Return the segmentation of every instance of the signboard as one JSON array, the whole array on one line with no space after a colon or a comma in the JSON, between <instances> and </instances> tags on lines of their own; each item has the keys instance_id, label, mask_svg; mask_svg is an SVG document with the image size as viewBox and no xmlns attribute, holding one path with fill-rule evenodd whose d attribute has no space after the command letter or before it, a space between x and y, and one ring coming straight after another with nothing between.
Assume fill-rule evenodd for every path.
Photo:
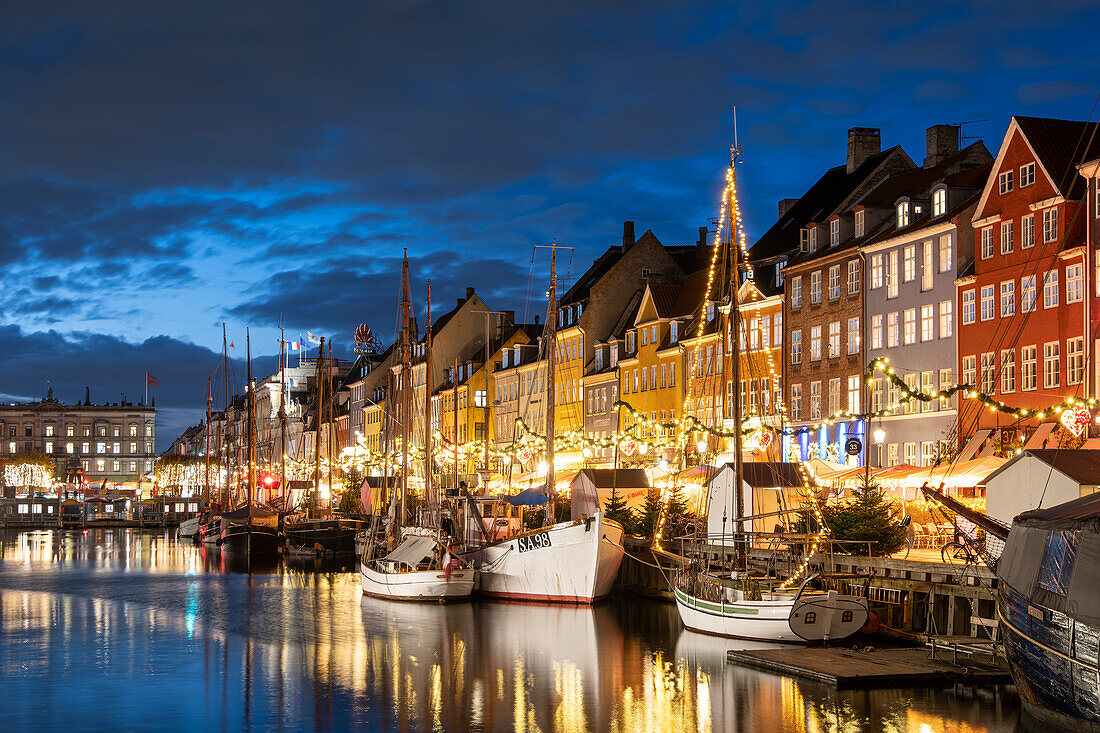
<instances>
[{"instance_id":1,"label":"signboard","mask_svg":"<svg viewBox=\"0 0 1100 733\"><path fill-rule=\"evenodd\" d=\"M853 456L858 455L862 452L863 448L862 442L858 438L852 437L845 442L845 450L848 455Z\"/></svg>"},{"instance_id":2,"label":"signboard","mask_svg":"<svg viewBox=\"0 0 1100 733\"><path fill-rule=\"evenodd\" d=\"M382 346L381 342L368 325L362 322L355 330L353 338L354 342L354 352L357 354L376 354L382 352Z\"/></svg>"}]
</instances>

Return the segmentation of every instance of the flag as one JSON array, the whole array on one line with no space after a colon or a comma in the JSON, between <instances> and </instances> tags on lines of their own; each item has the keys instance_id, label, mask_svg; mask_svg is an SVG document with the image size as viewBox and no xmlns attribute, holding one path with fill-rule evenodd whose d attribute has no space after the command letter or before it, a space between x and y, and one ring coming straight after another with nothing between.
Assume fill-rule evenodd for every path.
<instances>
[{"instance_id":1,"label":"flag","mask_svg":"<svg viewBox=\"0 0 1100 733\"><path fill-rule=\"evenodd\" d=\"M228 346L231 348L235 349L235 345L234 342L230 342Z\"/></svg>"},{"instance_id":2,"label":"flag","mask_svg":"<svg viewBox=\"0 0 1100 733\"><path fill-rule=\"evenodd\" d=\"M147 381L147 386L155 387L159 387L160 383L158 379L146 371Z\"/></svg>"},{"instance_id":3,"label":"flag","mask_svg":"<svg viewBox=\"0 0 1100 733\"><path fill-rule=\"evenodd\" d=\"M295 350L302 350L302 344L297 341L288 342L288 348Z\"/></svg>"},{"instance_id":4,"label":"flag","mask_svg":"<svg viewBox=\"0 0 1100 733\"><path fill-rule=\"evenodd\" d=\"M307 331L306 334L308 342L314 344L321 344L321 338L315 335L311 332Z\"/></svg>"}]
</instances>

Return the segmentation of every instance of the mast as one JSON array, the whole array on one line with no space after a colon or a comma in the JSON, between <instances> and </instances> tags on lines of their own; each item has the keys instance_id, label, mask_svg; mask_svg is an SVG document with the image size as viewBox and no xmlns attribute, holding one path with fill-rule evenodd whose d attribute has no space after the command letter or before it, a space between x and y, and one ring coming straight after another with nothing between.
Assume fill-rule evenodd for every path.
<instances>
[{"instance_id":1,"label":"mast","mask_svg":"<svg viewBox=\"0 0 1100 733\"><path fill-rule=\"evenodd\" d=\"M329 399L328 444L327 452L329 476L329 505L328 509L330 514L332 510L332 497L331 493L334 475L334 453L337 447L336 412L336 391L331 386L328 393ZM330 378L330 374L334 362L331 338L329 344L329 356L325 376L327 382Z\"/></svg>"},{"instance_id":2,"label":"mast","mask_svg":"<svg viewBox=\"0 0 1100 733\"><path fill-rule=\"evenodd\" d=\"M452 463L453 486L456 490L458 486L458 419L458 361L457 356L454 359L451 382L452 384L452 418L453 434L452 446L453 444Z\"/></svg>"},{"instance_id":3,"label":"mast","mask_svg":"<svg viewBox=\"0 0 1100 733\"><path fill-rule=\"evenodd\" d=\"M546 516L544 522L546 526L553 524L555 490L554 447L555 425L555 385L554 374L556 358L555 330L556 322L556 248L551 246L551 266L549 287L547 293L548 308L545 327L547 356L546 405L547 414L546 427L546 452L547 478L545 492L548 500Z\"/></svg>"},{"instance_id":4,"label":"mast","mask_svg":"<svg viewBox=\"0 0 1100 733\"><path fill-rule=\"evenodd\" d=\"M401 356L402 363L401 372L401 400L402 464L400 517L402 522L406 515L406 498L407 492L409 421L411 402L411 391L409 382L411 363L409 282L408 277L408 268L407 249L405 249L402 267L402 318L403 326L402 333Z\"/></svg>"},{"instance_id":5,"label":"mast","mask_svg":"<svg viewBox=\"0 0 1100 733\"><path fill-rule=\"evenodd\" d=\"M324 358L324 338L323 335L320 339L316 370L317 392L317 418L315 424L315 466L313 487L307 509L307 519L314 519L320 479L320 443L322 435L321 428L322 414L324 403L324 394L325 380L322 373Z\"/></svg>"},{"instance_id":6,"label":"mast","mask_svg":"<svg viewBox=\"0 0 1100 733\"><path fill-rule=\"evenodd\" d=\"M424 441L424 466L425 496L428 500L437 529L440 521L436 514L436 504L441 504L441 497L436 497L431 487L432 468L431 429L432 360L432 321L431 298L431 283L429 278L427 282L426 344L425 366Z\"/></svg>"},{"instance_id":7,"label":"mast","mask_svg":"<svg viewBox=\"0 0 1100 733\"><path fill-rule=\"evenodd\" d=\"M739 248L734 231L740 227L739 210L734 206L733 195L735 184L735 161L737 150L736 144L731 150L730 168L731 174L731 184L727 188L727 208L730 218L730 225L727 233L730 262L730 306L729 317L731 321L730 335L731 341L727 348L728 352L736 355L732 360L732 378L734 386L733 406L734 430L734 469L735 503L737 519L734 525L735 534L739 534L743 526L741 520L744 515L743 496L742 425L742 406L740 396L740 361L739 277Z\"/></svg>"},{"instance_id":8,"label":"mast","mask_svg":"<svg viewBox=\"0 0 1100 733\"><path fill-rule=\"evenodd\" d=\"M280 488L283 498L283 511L286 512L286 502L288 495L286 487L286 403L287 393L285 379L285 368L287 352L285 339L284 328L280 326L280 409L279 413L280 427Z\"/></svg>"},{"instance_id":9,"label":"mast","mask_svg":"<svg viewBox=\"0 0 1100 733\"><path fill-rule=\"evenodd\" d=\"M248 471L247 502L251 507L252 499L252 491L254 483L254 452L255 448L254 441L254 392L252 388L252 379L250 349L250 333L246 328L246 347L247 375L246 394L248 402L246 406L247 412L247 420L248 438L247 449Z\"/></svg>"},{"instance_id":10,"label":"mast","mask_svg":"<svg viewBox=\"0 0 1100 733\"><path fill-rule=\"evenodd\" d=\"M209 503L210 478L210 440L211 418L212 396L212 371L208 369L208 395L204 436L205 476L203 503L204 505Z\"/></svg>"},{"instance_id":11,"label":"mast","mask_svg":"<svg viewBox=\"0 0 1100 733\"><path fill-rule=\"evenodd\" d=\"M229 404L230 400L229 387L229 372L227 347L226 326L223 321L223 364L225 380L225 404L224 421L224 457L226 466L225 487L225 493L223 507L228 509L231 500L230 485L229 424Z\"/></svg>"},{"instance_id":12,"label":"mast","mask_svg":"<svg viewBox=\"0 0 1100 733\"><path fill-rule=\"evenodd\" d=\"M387 384L384 399L382 431L383 435L383 457L384 463L382 496L386 496L386 492L389 492L389 507L394 507L396 496L390 485L390 442L392 430L393 415L392 411L395 407L394 390L395 382L393 372L387 369ZM398 520L395 513L394 520L389 527L392 538L399 538Z\"/></svg>"}]
</instances>

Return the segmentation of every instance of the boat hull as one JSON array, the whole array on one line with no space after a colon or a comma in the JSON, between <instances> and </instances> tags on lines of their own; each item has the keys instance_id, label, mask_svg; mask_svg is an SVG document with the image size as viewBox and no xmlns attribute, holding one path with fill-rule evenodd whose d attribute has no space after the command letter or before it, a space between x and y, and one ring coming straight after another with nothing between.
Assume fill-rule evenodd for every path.
<instances>
[{"instance_id":1,"label":"boat hull","mask_svg":"<svg viewBox=\"0 0 1100 733\"><path fill-rule=\"evenodd\" d=\"M510 600L579 604L590 604L608 596L623 558L622 529L618 524L604 520L601 512L590 518L556 524L544 530L528 533L480 548L467 555L471 562L480 572L479 595Z\"/></svg>"},{"instance_id":2,"label":"boat hull","mask_svg":"<svg viewBox=\"0 0 1100 733\"><path fill-rule=\"evenodd\" d=\"M271 556L277 554L279 547L279 540L277 531L272 527L256 525L233 524L222 529L219 539L219 543L225 553L254 556Z\"/></svg>"},{"instance_id":3,"label":"boat hull","mask_svg":"<svg viewBox=\"0 0 1100 733\"><path fill-rule=\"evenodd\" d=\"M1026 712L1039 721L1066 730L1100 733L1100 678L1096 657L1080 658L1082 651L1090 646L1095 649L1096 630L1074 621L1056 611L1038 606L1003 582L998 597L999 626L1009 668ZM1074 644L1070 638L1072 634L1089 637L1094 641L1085 644L1083 637Z\"/></svg>"},{"instance_id":4,"label":"boat hull","mask_svg":"<svg viewBox=\"0 0 1100 733\"><path fill-rule=\"evenodd\" d=\"M212 547L219 547L221 534L221 520L220 516L214 516L201 523L196 537L196 541L201 543L205 546Z\"/></svg>"},{"instance_id":5,"label":"boat hull","mask_svg":"<svg viewBox=\"0 0 1100 733\"><path fill-rule=\"evenodd\" d=\"M676 604L685 627L695 632L723 637L802 644L806 641L794 632L789 623L790 614L794 606L794 598L788 601L721 603L701 599L686 593L678 588L674 588Z\"/></svg>"},{"instance_id":6,"label":"boat hull","mask_svg":"<svg viewBox=\"0 0 1100 733\"><path fill-rule=\"evenodd\" d=\"M202 520L201 516L195 516L181 522L178 528L178 536L181 538L194 538L198 535Z\"/></svg>"},{"instance_id":7,"label":"boat hull","mask_svg":"<svg viewBox=\"0 0 1100 733\"><path fill-rule=\"evenodd\" d=\"M369 596L394 600L425 602L455 602L469 600L477 581L477 571L470 569L455 569L448 576L443 570L429 570L387 573L381 572L365 563L360 563L360 573L363 592Z\"/></svg>"},{"instance_id":8,"label":"boat hull","mask_svg":"<svg viewBox=\"0 0 1100 733\"><path fill-rule=\"evenodd\" d=\"M301 522L285 522L283 528L287 551L303 551L309 553L353 554L355 550L355 538L358 527L336 520L313 520Z\"/></svg>"}]
</instances>

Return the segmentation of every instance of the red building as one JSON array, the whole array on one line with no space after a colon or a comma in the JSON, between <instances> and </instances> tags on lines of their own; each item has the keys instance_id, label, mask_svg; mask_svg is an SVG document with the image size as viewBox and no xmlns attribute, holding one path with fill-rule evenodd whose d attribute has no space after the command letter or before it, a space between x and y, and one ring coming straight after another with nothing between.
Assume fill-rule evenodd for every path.
<instances>
[{"instance_id":1,"label":"red building","mask_svg":"<svg viewBox=\"0 0 1100 733\"><path fill-rule=\"evenodd\" d=\"M1093 276L1096 260L1086 245L1086 217L1094 213L1084 203L1088 187L1077 166L1100 153L1100 135L1095 135L1096 123L1025 117L1012 118L974 215L974 263L971 271L957 281L958 363L959 380L1010 405L1039 410L1068 397L1096 396L1095 380L1089 377L1090 313L1097 314L1097 279ZM1032 433L1039 422L1053 423L1057 415L1039 420L992 412L976 401L959 399L959 446L966 446L962 459L970 458L986 442L984 453L1011 451L1031 438L1039 443L1053 426Z\"/></svg>"}]
</instances>

